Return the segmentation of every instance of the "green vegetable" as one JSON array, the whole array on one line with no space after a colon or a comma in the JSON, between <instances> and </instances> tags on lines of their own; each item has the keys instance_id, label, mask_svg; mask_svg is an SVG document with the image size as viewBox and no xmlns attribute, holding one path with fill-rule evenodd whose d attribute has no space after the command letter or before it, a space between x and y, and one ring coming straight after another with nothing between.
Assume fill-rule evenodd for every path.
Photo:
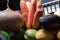
<instances>
[{"instance_id":1,"label":"green vegetable","mask_svg":"<svg viewBox=\"0 0 60 40\"><path fill-rule=\"evenodd\" d=\"M35 40L35 35L37 31L38 30L33 29L30 29L26 30L26 31L24 35L25 40Z\"/></svg>"},{"instance_id":2,"label":"green vegetable","mask_svg":"<svg viewBox=\"0 0 60 40\"><path fill-rule=\"evenodd\" d=\"M7 38L9 38L9 36L8 32L4 31L1 31L3 35Z\"/></svg>"}]
</instances>

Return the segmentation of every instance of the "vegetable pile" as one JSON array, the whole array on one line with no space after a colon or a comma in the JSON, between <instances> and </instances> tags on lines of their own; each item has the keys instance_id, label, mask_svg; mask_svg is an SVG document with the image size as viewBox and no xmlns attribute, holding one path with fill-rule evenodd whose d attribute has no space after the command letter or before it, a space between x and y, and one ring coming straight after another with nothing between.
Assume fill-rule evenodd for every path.
<instances>
[{"instance_id":1,"label":"vegetable pile","mask_svg":"<svg viewBox=\"0 0 60 40\"><path fill-rule=\"evenodd\" d=\"M19 0L17 1L17 0L15 1L15 0L9 0L9 3L7 4L7 1L4 1L4 3L1 3L1 4L4 4L4 5L1 5L1 9L0 9L0 28L2 31L7 31L10 34L8 36L10 36L11 40L60 40L60 12L59 11L54 12L54 14L44 15L43 6L41 0L38 1L38 0ZM5 5L6 7L3 7ZM10 7L7 7L7 5ZM14 8L13 6L15 6ZM19 12L17 10L19 10ZM13 2L14 2L14 5ZM3 32L5 34L4 32ZM18 1L19 1L19 2ZM6 2L6 3L5 2ZM19 4L19 5L18 5ZM3 11L2 11L3 10ZM21 12L21 13L20 12ZM6 36L6 35L5 35Z\"/></svg>"}]
</instances>

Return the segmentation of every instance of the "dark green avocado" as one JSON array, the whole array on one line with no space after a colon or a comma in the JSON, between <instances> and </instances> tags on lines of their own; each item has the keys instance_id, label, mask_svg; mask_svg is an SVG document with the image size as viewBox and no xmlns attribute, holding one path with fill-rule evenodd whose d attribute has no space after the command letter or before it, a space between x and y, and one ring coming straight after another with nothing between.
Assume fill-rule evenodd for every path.
<instances>
[{"instance_id":1,"label":"dark green avocado","mask_svg":"<svg viewBox=\"0 0 60 40\"><path fill-rule=\"evenodd\" d=\"M59 30L60 28L60 17L56 15L49 15L41 17L39 19L39 24L43 26L43 28L44 28L48 30Z\"/></svg>"},{"instance_id":2,"label":"dark green avocado","mask_svg":"<svg viewBox=\"0 0 60 40\"><path fill-rule=\"evenodd\" d=\"M7 0L0 0L0 11L2 11L6 9L7 9Z\"/></svg>"}]
</instances>

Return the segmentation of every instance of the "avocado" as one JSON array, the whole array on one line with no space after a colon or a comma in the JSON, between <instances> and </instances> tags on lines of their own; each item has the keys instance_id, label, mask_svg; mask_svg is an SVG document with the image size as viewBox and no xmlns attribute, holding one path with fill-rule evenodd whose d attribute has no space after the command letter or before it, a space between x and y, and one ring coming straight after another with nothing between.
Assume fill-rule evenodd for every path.
<instances>
[{"instance_id":1,"label":"avocado","mask_svg":"<svg viewBox=\"0 0 60 40\"><path fill-rule=\"evenodd\" d=\"M48 30L53 30L51 31L58 30L60 29L60 17L56 15L48 15L46 16L40 17L39 20L39 24L43 26L42 27Z\"/></svg>"},{"instance_id":2,"label":"avocado","mask_svg":"<svg viewBox=\"0 0 60 40\"><path fill-rule=\"evenodd\" d=\"M20 6L19 3L20 5L20 0L9 0L9 4L8 4L10 9L15 10L13 11L20 10Z\"/></svg>"},{"instance_id":3,"label":"avocado","mask_svg":"<svg viewBox=\"0 0 60 40\"><path fill-rule=\"evenodd\" d=\"M7 9L7 0L0 0L0 11L2 11L6 9Z\"/></svg>"}]
</instances>

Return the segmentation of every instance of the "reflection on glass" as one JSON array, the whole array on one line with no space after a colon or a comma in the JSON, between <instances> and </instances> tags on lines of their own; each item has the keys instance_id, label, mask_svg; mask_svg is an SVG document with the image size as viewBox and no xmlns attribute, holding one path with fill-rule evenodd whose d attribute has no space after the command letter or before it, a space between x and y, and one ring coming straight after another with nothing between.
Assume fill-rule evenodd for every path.
<instances>
[{"instance_id":1,"label":"reflection on glass","mask_svg":"<svg viewBox=\"0 0 60 40\"><path fill-rule=\"evenodd\" d=\"M56 10L59 10L60 8L59 9L59 4L54 5L56 6Z\"/></svg>"},{"instance_id":2,"label":"reflection on glass","mask_svg":"<svg viewBox=\"0 0 60 40\"><path fill-rule=\"evenodd\" d=\"M48 13L51 13L51 7L49 5L48 9Z\"/></svg>"},{"instance_id":3,"label":"reflection on glass","mask_svg":"<svg viewBox=\"0 0 60 40\"><path fill-rule=\"evenodd\" d=\"M44 11L45 15L48 15L47 8L45 6Z\"/></svg>"},{"instance_id":4,"label":"reflection on glass","mask_svg":"<svg viewBox=\"0 0 60 40\"><path fill-rule=\"evenodd\" d=\"M52 12L55 12L55 6L53 5L50 7L52 8Z\"/></svg>"}]
</instances>

